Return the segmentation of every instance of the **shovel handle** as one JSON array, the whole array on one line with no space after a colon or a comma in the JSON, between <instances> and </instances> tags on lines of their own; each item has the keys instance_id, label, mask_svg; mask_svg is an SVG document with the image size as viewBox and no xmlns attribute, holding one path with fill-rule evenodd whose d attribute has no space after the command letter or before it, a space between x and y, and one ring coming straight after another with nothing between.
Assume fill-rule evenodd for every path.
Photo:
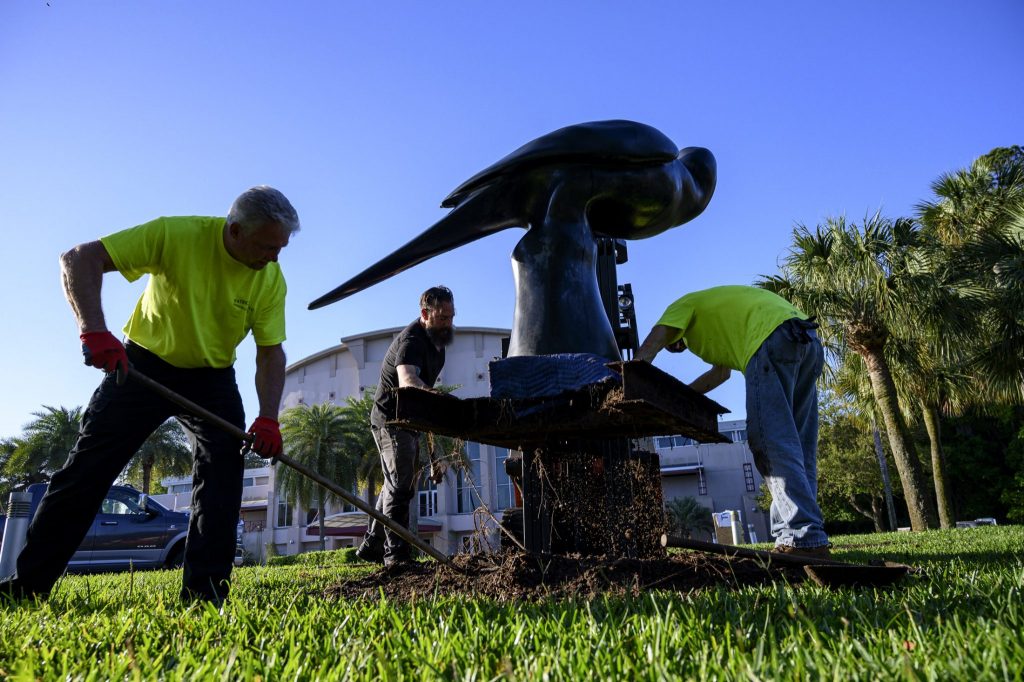
<instances>
[{"instance_id":1,"label":"shovel handle","mask_svg":"<svg viewBox=\"0 0 1024 682\"><path fill-rule=\"evenodd\" d=\"M358 497L317 472L283 454L275 459L329 490L340 498L381 523L405 541L436 560L448 566L454 566L450 558L416 536L407 529L381 513ZM230 422L173 391L138 371L132 367L128 368L128 377L140 383L170 401L178 405L194 415L208 421L222 430L250 443L254 437Z\"/></svg>"},{"instance_id":2,"label":"shovel handle","mask_svg":"<svg viewBox=\"0 0 1024 682\"><path fill-rule=\"evenodd\" d=\"M210 422L222 430L243 440L250 443L254 437L237 426L150 378L130 365L127 373L129 378L145 386L159 395L178 405L194 415Z\"/></svg>"}]
</instances>

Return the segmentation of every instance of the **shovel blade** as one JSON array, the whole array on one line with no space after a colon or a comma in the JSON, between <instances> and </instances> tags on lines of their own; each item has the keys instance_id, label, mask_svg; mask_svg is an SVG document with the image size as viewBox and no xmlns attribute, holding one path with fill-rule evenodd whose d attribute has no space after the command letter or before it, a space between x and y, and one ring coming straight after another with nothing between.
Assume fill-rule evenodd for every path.
<instances>
[{"instance_id":1,"label":"shovel blade","mask_svg":"<svg viewBox=\"0 0 1024 682\"><path fill-rule=\"evenodd\" d=\"M909 572L910 567L905 565L888 562L879 566L868 565L864 566L846 565L804 565L805 574L815 583L828 588L849 587L884 587L899 581Z\"/></svg>"}]
</instances>

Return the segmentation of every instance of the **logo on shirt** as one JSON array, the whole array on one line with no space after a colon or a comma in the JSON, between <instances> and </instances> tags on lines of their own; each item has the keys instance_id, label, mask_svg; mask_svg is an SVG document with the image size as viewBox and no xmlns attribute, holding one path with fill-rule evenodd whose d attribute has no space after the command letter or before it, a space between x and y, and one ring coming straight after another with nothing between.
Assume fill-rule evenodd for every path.
<instances>
[{"instance_id":1,"label":"logo on shirt","mask_svg":"<svg viewBox=\"0 0 1024 682\"><path fill-rule=\"evenodd\" d=\"M244 310L248 310L248 300L243 298L235 298L232 303L238 308Z\"/></svg>"}]
</instances>

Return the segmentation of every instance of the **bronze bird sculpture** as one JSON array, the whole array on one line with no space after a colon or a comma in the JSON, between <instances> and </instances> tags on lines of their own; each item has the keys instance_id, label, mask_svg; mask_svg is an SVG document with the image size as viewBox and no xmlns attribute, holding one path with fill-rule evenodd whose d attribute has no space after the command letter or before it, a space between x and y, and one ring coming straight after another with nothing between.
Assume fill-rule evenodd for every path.
<instances>
[{"instance_id":1,"label":"bronze bird sculpture","mask_svg":"<svg viewBox=\"0 0 1024 682\"><path fill-rule=\"evenodd\" d=\"M637 239L650 237L695 218L708 205L716 184L716 162L710 151L695 146L679 150L667 136L651 126L626 120L609 120L571 125L533 140L461 184L440 205L452 210L438 222L394 252L308 305L313 310L351 295L430 258L512 226L528 230L511 253L517 294L508 356L566 353L591 353L619 360L618 345L601 300L595 270L597 237Z\"/></svg>"}]
</instances>

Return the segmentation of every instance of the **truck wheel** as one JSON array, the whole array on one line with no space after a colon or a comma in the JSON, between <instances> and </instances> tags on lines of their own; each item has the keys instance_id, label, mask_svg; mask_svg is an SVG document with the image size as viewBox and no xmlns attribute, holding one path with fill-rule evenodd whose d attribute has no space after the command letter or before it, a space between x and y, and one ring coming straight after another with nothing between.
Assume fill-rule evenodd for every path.
<instances>
[{"instance_id":1,"label":"truck wheel","mask_svg":"<svg viewBox=\"0 0 1024 682\"><path fill-rule=\"evenodd\" d=\"M175 548L173 548L169 555L165 565L169 569L176 569L181 567L183 563L184 553L184 542L178 544Z\"/></svg>"}]
</instances>

